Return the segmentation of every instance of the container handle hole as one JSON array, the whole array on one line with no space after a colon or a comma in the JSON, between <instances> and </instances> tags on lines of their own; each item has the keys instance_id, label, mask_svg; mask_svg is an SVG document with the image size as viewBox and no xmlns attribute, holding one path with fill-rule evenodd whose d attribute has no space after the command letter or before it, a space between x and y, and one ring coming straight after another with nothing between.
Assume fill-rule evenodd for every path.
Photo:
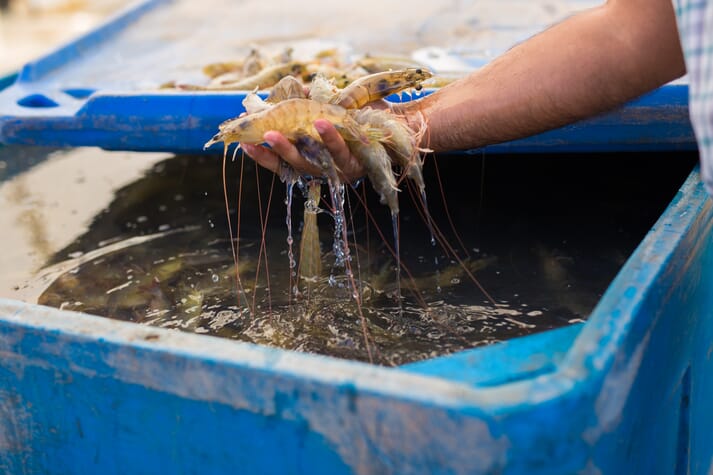
<instances>
[{"instance_id":1,"label":"container handle hole","mask_svg":"<svg viewBox=\"0 0 713 475\"><path fill-rule=\"evenodd\" d=\"M21 99L16 102L21 106L32 108L46 108L59 107L57 103L51 99L41 94L32 94Z\"/></svg>"},{"instance_id":2,"label":"container handle hole","mask_svg":"<svg viewBox=\"0 0 713 475\"><path fill-rule=\"evenodd\" d=\"M95 89L85 88L73 88L69 89L64 89L62 92L76 99L85 99L95 92Z\"/></svg>"}]
</instances>

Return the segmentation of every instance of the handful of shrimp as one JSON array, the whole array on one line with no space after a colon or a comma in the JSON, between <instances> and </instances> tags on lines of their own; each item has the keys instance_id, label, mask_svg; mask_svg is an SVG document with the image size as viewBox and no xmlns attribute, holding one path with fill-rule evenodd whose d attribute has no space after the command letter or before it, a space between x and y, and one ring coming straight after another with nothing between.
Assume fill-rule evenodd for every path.
<instances>
[{"instance_id":1,"label":"handful of shrimp","mask_svg":"<svg viewBox=\"0 0 713 475\"><path fill-rule=\"evenodd\" d=\"M334 182L339 173L333 161L323 159L328 155L313 124L316 119L328 119L344 139L353 155L362 163L373 186L393 215L398 215L397 182L392 165L399 166L404 174L414 181L422 193L425 187L422 176L419 142L425 130L424 122L414 131L403 118L389 110L373 109L366 105L407 89L421 89L421 83L432 76L428 70L420 68L402 70L377 73L360 78L343 89L339 89L331 82L320 76L314 77L308 98L295 78L288 76L279 81L265 102L254 92L247 96L244 102L247 114L222 123L217 134L205 144L206 148L221 141L227 146L236 142L254 144L262 143L264 134L271 129L280 132L290 140L307 160L318 165L324 172L324 178ZM312 147L303 146L307 138Z\"/></svg>"},{"instance_id":2,"label":"handful of shrimp","mask_svg":"<svg viewBox=\"0 0 713 475\"><path fill-rule=\"evenodd\" d=\"M351 277L349 249L343 204L345 189L339 178L339 170L313 125L317 119L328 119L344 139L352 154L363 164L372 185L391 212L397 263L397 279L399 279L400 260L397 234L398 188L394 166L401 168L401 172L415 182L425 202L425 187L423 179L419 143L425 128L423 123L414 131L403 118L389 110L373 109L368 104L407 89L420 89L423 81L431 77L429 70L419 68L377 73L356 80L343 89L338 88L334 82L318 74L313 79L308 97L298 79L291 76L284 77L273 88L267 99L263 101L257 94L257 88L242 101L247 114L220 124L218 133L205 144L205 148L222 141L226 152L229 145L235 143L261 144L265 133L272 130L280 132L294 144L302 156L321 170L323 176L304 181L286 165L280 178L288 184L288 198L295 182L299 183L309 190L300 245L299 277L308 295L321 272L321 254L315 210L318 206L322 179L328 183L335 226L333 248L337 266L347 267L347 274ZM357 286L352 277L353 294L360 309ZM292 241L288 238L290 256L292 256Z\"/></svg>"},{"instance_id":3,"label":"handful of shrimp","mask_svg":"<svg viewBox=\"0 0 713 475\"><path fill-rule=\"evenodd\" d=\"M390 110L374 109L367 104L408 89L420 89L422 82L431 77L431 72L422 68L411 68L402 70L377 73L357 79L341 90L333 81L317 74L312 80L308 97L301 82L293 76L286 76L277 83L265 101L257 95L257 88L242 101L247 114L221 123L218 133L205 144L206 148L216 143L223 142L226 155L230 143L261 144L265 133L272 130L280 132L292 142L303 157L322 171L322 176L303 180L286 164L280 177L287 185L288 257L293 268L290 207L293 185L297 183L307 190L299 255L298 284L293 286L292 270L290 276L290 293L300 294L299 287L308 298L321 276L321 254L316 215L319 211L322 181L327 182L334 225L333 249L337 267L344 267L360 314L365 343L371 362L372 358L366 321L361 310L361 286L356 283L352 270L344 209L345 187L339 180L340 172L313 124L318 119L327 119L333 124L345 141L351 152L363 165L371 184L380 196L381 202L389 207L392 219L397 276L400 302L400 263L397 224L399 210L397 181L394 167L400 168L402 173L415 182L425 202L425 186L423 180L419 143L425 130L425 120L414 131L403 118ZM237 264L237 250L233 249Z\"/></svg>"}]
</instances>

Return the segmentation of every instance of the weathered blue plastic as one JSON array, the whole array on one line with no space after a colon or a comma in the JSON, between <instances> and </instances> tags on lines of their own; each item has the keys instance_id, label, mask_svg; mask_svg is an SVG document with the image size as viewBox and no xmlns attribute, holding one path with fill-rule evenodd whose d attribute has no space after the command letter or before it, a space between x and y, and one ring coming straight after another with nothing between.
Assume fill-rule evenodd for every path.
<instances>
[{"instance_id":1,"label":"weathered blue plastic","mask_svg":"<svg viewBox=\"0 0 713 475\"><path fill-rule=\"evenodd\" d=\"M0 299L0 474L298 473L641 474L709 474L713 472L713 362L713 297L708 288L713 267L712 210L695 171L609 288L587 323L391 369L147 327ZM96 31L25 68L13 85L0 95L0 140L10 143L58 145L98 145L112 149L195 151L222 119L240 112L241 94L193 94L110 92L81 83L56 85L52 74L72 61L91 60L91 50L119 34L137 18L166 2L148 1ZM688 119L685 85L669 85L612 114L523 141L495 146L492 151L571 150L688 150L695 146Z\"/></svg>"},{"instance_id":2,"label":"weathered blue plastic","mask_svg":"<svg viewBox=\"0 0 713 475\"><path fill-rule=\"evenodd\" d=\"M301 473L306 474L370 473L555 474L709 474L713 468L713 377L713 295L707 287L713 277L713 210L695 170L605 293L587 323L392 369L154 328L9 301L0 301L0 472L11 474Z\"/></svg>"},{"instance_id":3,"label":"weathered blue plastic","mask_svg":"<svg viewBox=\"0 0 713 475\"><path fill-rule=\"evenodd\" d=\"M171 35L141 42L121 41L142 16L158 15L164 25L172 25L171 2L164 0L147 0L97 29L23 68L15 84L0 94L0 142L16 144L60 146L99 146L106 149L156 151L197 152L214 133L218 124L243 112L242 102L245 93L180 92L140 90L139 79L150 73L168 80L171 76L161 75L161 61L119 61L115 67L121 69L122 78L133 77L133 82L126 79L115 81L106 65L119 58L131 58L140 52L150 52L176 39ZM643 150L695 150L695 140L689 120L687 102L688 87L685 83L668 85L609 114L527 139L489 147L488 152L574 151ZM188 51L176 51L176 55L187 54L199 57L207 45L199 45Z\"/></svg>"}]
</instances>

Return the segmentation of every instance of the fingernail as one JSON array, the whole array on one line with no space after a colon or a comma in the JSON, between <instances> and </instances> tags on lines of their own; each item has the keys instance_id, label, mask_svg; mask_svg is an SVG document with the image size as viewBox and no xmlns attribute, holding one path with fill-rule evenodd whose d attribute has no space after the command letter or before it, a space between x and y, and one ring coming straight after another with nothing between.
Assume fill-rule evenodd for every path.
<instances>
[{"instance_id":1,"label":"fingernail","mask_svg":"<svg viewBox=\"0 0 713 475\"><path fill-rule=\"evenodd\" d=\"M326 124L324 122L318 121L314 123L314 126L318 133L322 134L322 133L326 132L327 128Z\"/></svg>"},{"instance_id":2,"label":"fingernail","mask_svg":"<svg viewBox=\"0 0 713 475\"><path fill-rule=\"evenodd\" d=\"M268 138L264 138L265 142L271 147L275 146L274 145L274 141L273 140Z\"/></svg>"}]
</instances>

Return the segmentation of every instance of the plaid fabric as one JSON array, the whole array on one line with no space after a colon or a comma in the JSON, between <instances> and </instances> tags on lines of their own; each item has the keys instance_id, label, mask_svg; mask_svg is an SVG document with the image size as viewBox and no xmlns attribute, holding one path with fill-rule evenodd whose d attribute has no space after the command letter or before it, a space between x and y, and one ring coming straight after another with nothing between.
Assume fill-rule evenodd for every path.
<instances>
[{"instance_id":1,"label":"plaid fabric","mask_svg":"<svg viewBox=\"0 0 713 475\"><path fill-rule=\"evenodd\" d=\"M701 163L701 174L708 193L713 195L713 1L703 0L673 0L673 4L685 59L689 83L689 108L692 123L698 143Z\"/></svg>"}]
</instances>

